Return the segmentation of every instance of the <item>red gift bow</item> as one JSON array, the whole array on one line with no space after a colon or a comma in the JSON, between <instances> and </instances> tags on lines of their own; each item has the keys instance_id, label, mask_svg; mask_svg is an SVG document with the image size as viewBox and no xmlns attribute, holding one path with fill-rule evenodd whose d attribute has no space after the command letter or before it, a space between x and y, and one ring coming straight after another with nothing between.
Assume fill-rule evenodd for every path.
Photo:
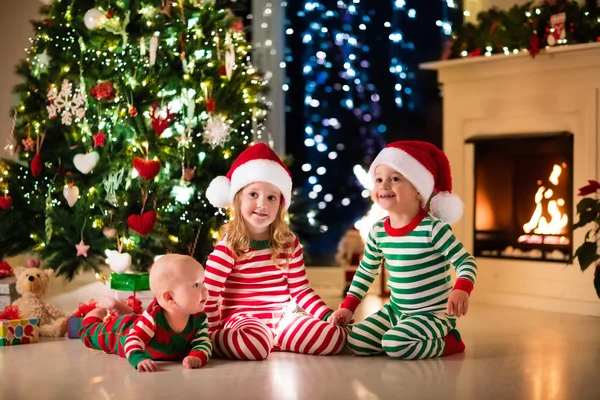
<instances>
[{"instance_id":1,"label":"red gift bow","mask_svg":"<svg viewBox=\"0 0 600 400\"><path fill-rule=\"evenodd\" d=\"M73 317L79 318L83 318L84 317L91 311L98 307L98 303L93 299L92 298L88 304L81 302L79 304L78 309L73 315Z\"/></svg>"},{"instance_id":2,"label":"red gift bow","mask_svg":"<svg viewBox=\"0 0 600 400\"><path fill-rule=\"evenodd\" d=\"M0 279L2 279L12 275L13 273L12 267L5 261L4 261L0 263Z\"/></svg>"},{"instance_id":3,"label":"red gift bow","mask_svg":"<svg viewBox=\"0 0 600 400\"><path fill-rule=\"evenodd\" d=\"M136 314L142 314L143 312L142 304L140 300L136 299L135 296L131 295L127 300L127 305L133 309L133 313Z\"/></svg>"},{"instance_id":4,"label":"red gift bow","mask_svg":"<svg viewBox=\"0 0 600 400\"><path fill-rule=\"evenodd\" d=\"M3 312L0 312L0 320L11 320L22 319L19 308L17 306L11 305L7 305L9 306L6 306Z\"/></svg>"}]
</instances>

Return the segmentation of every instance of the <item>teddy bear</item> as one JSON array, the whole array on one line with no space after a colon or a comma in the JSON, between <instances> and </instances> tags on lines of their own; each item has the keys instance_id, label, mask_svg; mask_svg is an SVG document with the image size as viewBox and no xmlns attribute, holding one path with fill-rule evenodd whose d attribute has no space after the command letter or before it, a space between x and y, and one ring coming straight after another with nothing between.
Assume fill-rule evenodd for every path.
<instances>
[{"instance_id":1,"label":"teddy bear","mask_svg":"<svg viewBox=\"0 0 600 400\"><path fill-rule=\"evenodd\" d=\"M355 273L362 258L365 246L365 244L359 232L356 228L352 227L347 231L338 244L338 251L335 257L336 261L342 266L344 273L344 282L345 288L342 294L344 298L349 289Z\"/></svg>"},{"instance_id":2,"label":"teddy bear","mask_svg":"<svg viewBox=\"0 0 600 400\"><path fill-rule=\"evenodd\" d=\"M68 315L51 304L45 302L41 298L47 291L51 277L54 275L53 270L46 269L42 270L36 267L15 267L14 274L17 279L16 286L17 293L22 296L13 302L13 305L18 306L22 316L25 318L39 318L40 322L40 335L47 337L61 337L65 335L67 331L67 321Z\"/></svg>"}]
</instances>

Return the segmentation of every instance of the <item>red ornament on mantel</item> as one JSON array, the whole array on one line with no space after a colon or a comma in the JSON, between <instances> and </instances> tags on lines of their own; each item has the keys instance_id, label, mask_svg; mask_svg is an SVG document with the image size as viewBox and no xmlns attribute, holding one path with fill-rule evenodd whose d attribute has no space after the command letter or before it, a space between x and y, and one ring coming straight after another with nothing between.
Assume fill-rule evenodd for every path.
<instances>
[{"instance_id":1,"label":"red ornament on mantel","mask_svg":"<svg viewBox=\"0 0 600 400\"><path fill-rule=\"evenodd\" d=\"M40 154L38 152L33 158L31 164L31 170L32 174L34 177L38 177L42 171L43 167L43 165Z\"/></svg>"},{"instance_id":2,"label":"red ornament on mantel","mask_svg":"<svg viewBox=\"0 0 600 400\"><path fill-rule=\"evenodd\" d=\"M141 215L134 214L129 216L127 220L129 227L134 231L138 233L143 236L146 236L153 228L156 222L156 212L153 210L145 213Z\"/></svg>"},{"instance_id":3,"label":"red ornament on mantel","mask_svg":"<svg viewBox=\"0 0 600 400\"><path fill-rule=\"evenodd\" d=\"M153 179L157 176L161 169L161 165L159 161L149 160L145 160L140 157L135 157L133 161L133 165L137 172L138 172L139 176L148 181Z\"/></svg>"},{"instance_id":4,"label":"red ornament on mantel","mask_svg":"<svg viewBox=\"0 0 600 400\"><path fill-rule=\"evenodd\" d=\"M7 210L12 206L12 197L10 196L6 196L4 197L0 197L0 208Z\"/></svg>"}]
</instances>

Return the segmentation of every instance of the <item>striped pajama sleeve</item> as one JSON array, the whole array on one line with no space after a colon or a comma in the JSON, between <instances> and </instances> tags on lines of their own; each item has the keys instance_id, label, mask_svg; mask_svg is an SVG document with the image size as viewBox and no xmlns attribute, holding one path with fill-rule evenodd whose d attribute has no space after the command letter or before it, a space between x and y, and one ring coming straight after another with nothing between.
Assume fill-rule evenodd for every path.
<instances>
[{"instance_id":1,"label":"striped pajama sleeve","mask_svg":"<svg viewBox=\"0 0 600 400\"><path fill-rule=\"evenodd\" d=\"M154 317L146 310L134 323L127 335L124 346L125 355L131 365L135 368L137 368L138 363L148 358L144 351L147 345L154 336L156 327Z\"/></svg>"},{"instance_id":2,"label":"striped pajama sleeve","mask_svg":"<svg viewBox=\"0 0 600 400\"><path fill-rule=\"evenodd\" d=\"M208 323L203 318L201 325L196 328L196 333L194 337L191 342L192 346L193 346L189 356L194 357L200 358L202 361L202 365L206 365L211 357L213 348L208 331Z\"/></svg>"}]
</instances>

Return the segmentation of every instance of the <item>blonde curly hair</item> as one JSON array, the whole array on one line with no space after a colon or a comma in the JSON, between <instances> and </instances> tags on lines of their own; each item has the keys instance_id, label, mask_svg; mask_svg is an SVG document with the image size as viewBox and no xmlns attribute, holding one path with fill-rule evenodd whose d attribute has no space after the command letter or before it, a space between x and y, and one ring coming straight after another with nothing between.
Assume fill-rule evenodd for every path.
<instances>
[{"instance_id":1,"label":"blonde curly hair","mask_svg":"<svg viewBox=\"0 0 600 400\"><path fill-rule=\"evenodd\" d=\"M220 230L221 239L226 237L228 246L239 260L247 257L246 252L250 247L251 241L250 234L241 212L241 199L242 189L236 193L232 206L228 210L230 221L223 225ZM290 256L293 251L293 244L295 236L286 221L287 213L280 204L275 220L269 227L269 248L273 249L272 256L272 260L278 268L287 268L290 260ZM280 255L284 255L286 262L282 264L278 263Z\"/></svg>"}]
</instances>

